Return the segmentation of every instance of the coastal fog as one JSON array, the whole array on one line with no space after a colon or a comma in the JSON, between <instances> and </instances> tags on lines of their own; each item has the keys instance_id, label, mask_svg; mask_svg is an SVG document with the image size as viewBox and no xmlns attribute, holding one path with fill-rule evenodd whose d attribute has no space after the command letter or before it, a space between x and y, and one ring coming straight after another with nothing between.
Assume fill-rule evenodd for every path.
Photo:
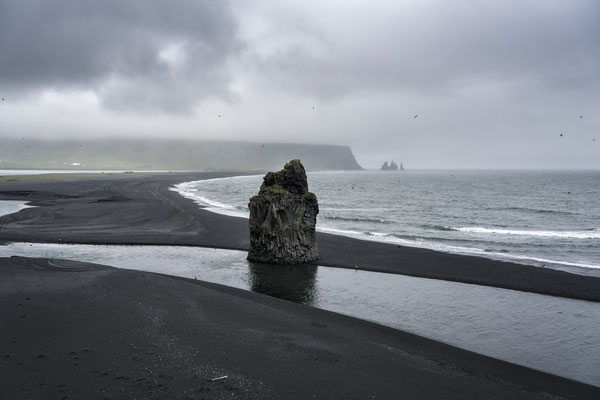
<instances>
[{"instance_id":1,"label":"coastal fog","mask_svg":"<svg viewBox=\"0 0 600 400\"><path fill-rule=\"evenodd\" d=\"M349 146L319 145L288 143L269 143L218 141L205 141L178 139L115 139L93 140L68 140L4 139L0 138L0 171L5 168L22 168L83 170L96 169L118 170L122 169L145 170L217 170L240 171L244 170L261 171L278 168L290 159L301 158L308 169L317 170L361 170Z\"/></svg>"},{"instance_id":2,"label":"coastal fog","mask_svg":"<svg viewBox=\"0 0 600 400\"><path fill-rule=\"evenodd\" d=\"M360 165L375 169L391 158L411 168L599 168L600 123L597 119L600 59L598 47L600 4L594 0L510 2L383 1L379 2L313 1L286 3L259 1L218 2L178 0L166 3L159 1L0 1L0 137L18 139L171 138L350 145Z\"/></svg>"}]
</instances>

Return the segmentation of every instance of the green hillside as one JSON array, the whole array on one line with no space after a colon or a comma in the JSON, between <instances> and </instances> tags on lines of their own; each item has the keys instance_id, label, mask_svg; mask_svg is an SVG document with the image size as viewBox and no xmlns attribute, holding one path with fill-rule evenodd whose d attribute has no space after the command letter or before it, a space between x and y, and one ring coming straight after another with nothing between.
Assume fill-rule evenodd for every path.
<instances>
[{"instance_id":1,"label":"green hillside","mask_svg":"<svg viewBox=\"0 0 600 400\"><path fill-rule=\"evenodd\" d=\"M174 140L136 140L132 139L83 141L47 141L23 139L0 139L0 168L39 169L124 169L147 170L266 170L277 169L290 159L299 158L308 170L350 170L361 169L349 146L295 144L285 143L265 143Z\"/></svg>"}]
</instances>

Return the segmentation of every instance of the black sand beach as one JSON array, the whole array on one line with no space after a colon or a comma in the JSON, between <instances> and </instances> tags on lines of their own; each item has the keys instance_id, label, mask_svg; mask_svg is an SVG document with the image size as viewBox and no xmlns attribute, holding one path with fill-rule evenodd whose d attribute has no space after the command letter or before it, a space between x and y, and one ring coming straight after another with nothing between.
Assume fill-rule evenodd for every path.
<instances>
[{"instance_id":1,"label":"black sand beach","mask_svg":"<svg viewBox=\"0 0 600 400\"><path fill-rule=\"evenodd\" d=\"M212 173L128 174L116 175L105 178L47 180L35 182L30 179L0 182L0 199L27 200L44 207L25 209L18 213L0 218L0 241L48 242L59 243L185 245L248 250L248 220L220 215L201 210L196 204L168 189L179 182L235 175L240 173ZM473 256L464 256L427 250L359 240L335 235L318 233L318 244L321 254L320 265L385 272L483 285L592 301L600 301L600 278L582 276L555 270L492 260Z\"/></svg>"},{"instance_id":2,"label":"black sand beach","mask_svg":"<svg viewBox=\"0 0 600 400\"><path fill-rule=\"evenodd\" d=\"M0 259L0 341L2 348L0 367L0 399L41 398L283 398L476 399L599 398L598 388L498 360L376 324L245 291L204 282L70 261L13 257ZM147 244L198 246L244 249L248 247L248 221L207 212L168 188L179 182L229 175L224 173L176 173L149 175L124 174L107 177L1 181L0 199L26 200L39 207L0 217L0 241L107 244ZM600 300L600 279L514 264L356 240L332 235L318 234L322 257L319 264L452 280L595 301ZM211 382L222 375L229 378Z\"/></svg>"},{"instance_id":3,"label":"black sand beach","mask_svg":"<svg viewBox=\"0 0 600 400\"><path fill-rule=\"evenodd\" d=\"M379 325L254 293L193 280L76 262L14 257L0 259L0 340L2 347L0 366L0 399L62 398L279 399L369 399L548 399L552 398L591 399L600 397L600 389L493 359ZM210 381L223 376L227 379Z\"/></svg>"}]
</instances>

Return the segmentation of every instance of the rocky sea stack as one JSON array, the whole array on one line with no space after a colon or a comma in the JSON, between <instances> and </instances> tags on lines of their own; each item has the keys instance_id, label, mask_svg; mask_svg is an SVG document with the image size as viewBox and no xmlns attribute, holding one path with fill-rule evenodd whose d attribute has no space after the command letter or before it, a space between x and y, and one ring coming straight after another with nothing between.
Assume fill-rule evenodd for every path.
<instances>
[{"instance_id":1,"label":"rocky sea stack","mask_svg":"<svg viewBox=\"0 0 600 400\"><path fill-rule=\"evenodd\" d=\"M381 168L381 170L398 170L398 165L392 160L389 166L387 161L385 161Z\"/></svg>"},{"instance_id":2,"label":"rocky sea stack","mask_svg":"<svg viewBox=\"0 0 600 400\"><path fill-rule=\"evenodd\" d=\"M311 262L318 259L315 228L318 211L317 197L309 191L305 169L299 160L295 159L287 163L281 171L267 173L261 186L259 193L251 198L249 203L250 217L250 249L247 260L265 263L290 264L298 264Z\"/></svg>"}]
</instances>

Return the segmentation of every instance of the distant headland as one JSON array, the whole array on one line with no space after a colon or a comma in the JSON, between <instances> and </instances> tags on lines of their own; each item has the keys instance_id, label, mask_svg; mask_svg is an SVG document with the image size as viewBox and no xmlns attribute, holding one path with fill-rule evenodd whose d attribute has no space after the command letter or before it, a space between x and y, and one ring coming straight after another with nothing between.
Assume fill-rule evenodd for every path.
<instances>
[{"instance_id":1,"label":"distant headland","mask_svg":"<svg viewBox=\"0 0 600 400\"><path fill-rule=\"evenodd\" d=\"M80 170L103 169L165 170L263 171L277 169L291 159L301 158L307 170L362 170L349 146L287 143L215 141L186 140L182 139L110 139L88 140L63 140L57 141L20 138L16 139L0 139L0 169L69 169Z\"/></svg>"}]
</instances>

